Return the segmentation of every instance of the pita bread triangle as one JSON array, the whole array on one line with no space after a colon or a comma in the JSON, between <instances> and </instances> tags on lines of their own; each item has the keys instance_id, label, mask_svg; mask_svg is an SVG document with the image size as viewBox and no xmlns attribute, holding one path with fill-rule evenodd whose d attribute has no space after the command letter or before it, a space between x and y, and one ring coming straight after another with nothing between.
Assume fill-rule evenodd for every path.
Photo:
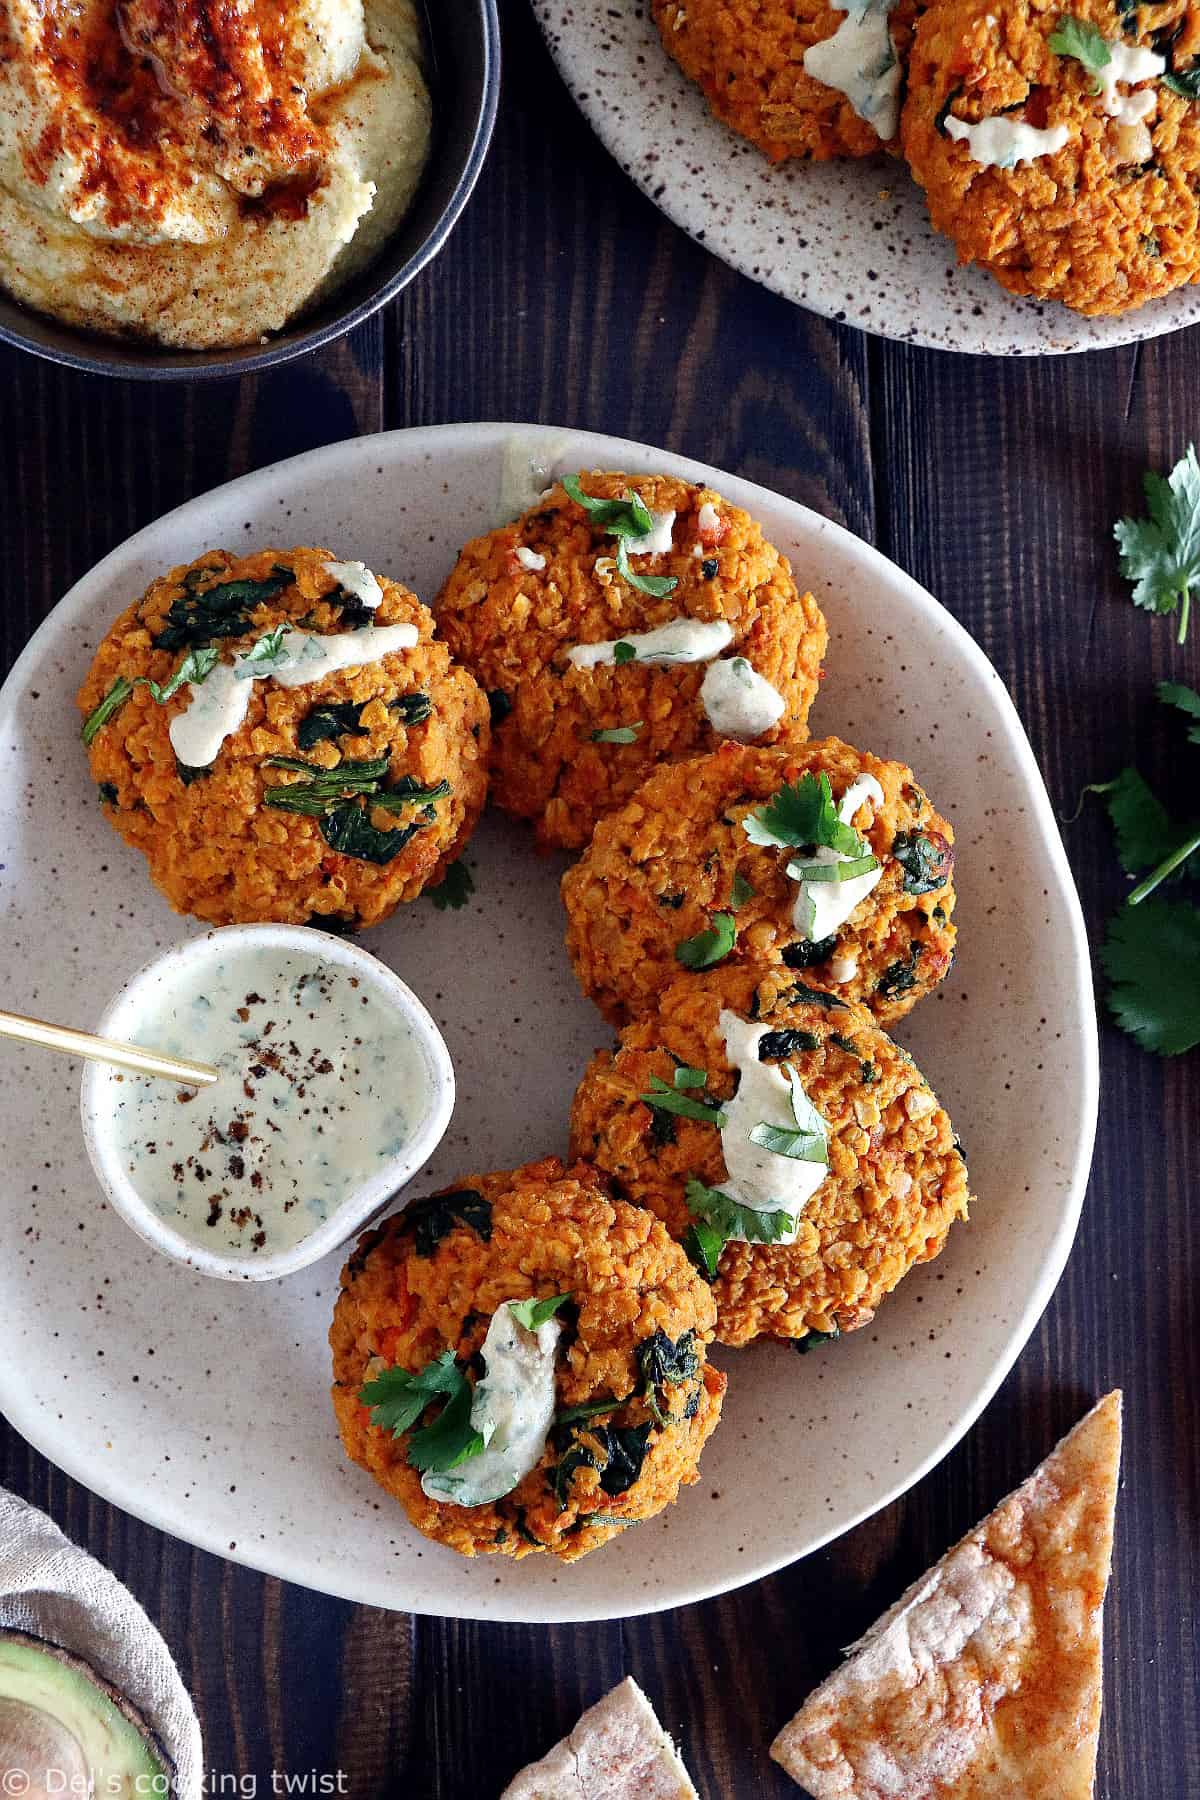
<instances>
[{"instance_id":1,"label":"pita bread triangle","mask_svg":"<svg viewBox=\"0 0 1200 1800\"><path fill-rule=\"evenodd\" d=\"M519 1773L505 1790L500 1800L699 1800L696 1791L672 1741L664 1731L644 1693L629 1676L583 1714L571 1733L538 1762Z\"/></svg>"},{"instance_id":2,"label":"pita bread triangle","mask_svg":"<svg viewBox=\"0 0 1200 1800\"><path fill-rule=\"evenodd\" d=\"M771 1755L817 1800L1089 1800L1093 1793L1102 1691L1102 1609L1110 1568L1121 1442L1121 1394L1115 1390L1099 1402L1019 1488L906 1592L851 1651L847 1660L810 1698L772 1744Z\"/></svg>"}]
</instances>

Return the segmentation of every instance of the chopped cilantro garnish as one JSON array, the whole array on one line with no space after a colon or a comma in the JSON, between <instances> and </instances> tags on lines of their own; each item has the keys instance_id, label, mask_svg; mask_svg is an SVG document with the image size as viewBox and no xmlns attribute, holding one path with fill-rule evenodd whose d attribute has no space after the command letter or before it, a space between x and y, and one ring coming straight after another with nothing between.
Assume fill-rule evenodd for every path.
<instances>
[{"instance_id":1,"label":"chopped cilantro garnish","mask_svg":"<svg viewBox=\"0 0 1200 1800\"><path fill-rule=\"evenodd\" d=\"M863 850L862 841L850 826L840 821L827 774L822 772L817 776L805 772L795 783L785 785L765 804L742 819L742 827L749 840L757 845L791 848L815 848L821 845L851 857Z\"/></svg>"},{"instance_id":2,"label":"chopped cilantro garnish","mask_svg":"<svg viewBox=\"0 0 1200 1800\"><path fill-rule=\"evenodd\" d=\"M640 1100L653 1109L680 1117L708 1124L720 1129L726 1124L727 1116L717 1102L706 1099L693 1098L676 1090L678 1082L674 1088L653 1074L650 1079L650 1091L639 1095Z\"/></svg>"},{"instance_id":3,"label":"chopped cilantro garnish","mask_svg":"<svg viewBox=\"0 0 1200 1800\"><path fill-rule=\"evenodd\" d=\"M407 1453L410 1465L423 1471L445 1472L484 1449L483 1437L469 1424L473 1390L450 1348L414 1374L399 1368L387 1369L360 1390L359 1401L370 1409L371 1423L398 1437L411 1430ZM441 1413L428 1425L413 1429L430 1404L439 1398L446 1400Z\"/></svg>"},{"instance_id":4,"label":"chopped cilantro garnish","mask_svg":"<svg viewBox=\"0 0 1200 1800\"><path fill-rule=\"evenodd\" d=\"M283 640L288 627L284 622L258 638L250 648L239 657L235 673L241 674L244 669L254 669L261 665L272 665L284 659L285 655Z\"/></svg>"},{"instance_id":5,"label":"chopped cilantro garnish","mask_svg":"<svg viewBox=\"0 0 1200 1800\"><path fill-rule=\"evenodd\" d=\"M733 913L723 912L712 915L709 927L677 944L675 948L675 959L685 967L694 970L710 967L720 962L731 953L736 941L737 929Z\"/></svg>"},{"instance_id":6,"label":"chopped cilantro garnish","mask_svg":"<svg viewBox=\"0 0 1200 1800\"><path fill-rule=\"evenodd\" d=\"M528 1299L508 1302L509 1311L521 1326L533 1333L556 1314L573 1296L568 1292L540 1300Z\"/></svg>"},{"instance_id":7,"label":"chopped cilantro garnish","mask_svg":"<svg viewBox=\"0 0 1200 1800\"><path fill-rule=\"evenodd\" d=\"M438 910L458 910L465 906L475 891L475 883L467 863L460 859L449 866L440 884L426 892Z\"/></svg>"},{"instance_id":8,"label":"chopped cilantro garnish","mask_svg":"<svg viewBox=\"0 0 1200 1800\"><path fill-rule=\"evenodd\" d=\"M593 730L590 735L591 741L626 745L634 743L643 727L643 722L639 721L631 725Z\"/></svg>"},{"instance_id":9,"label":"chopped cilantro garnish","mask_svg":"<svg viewBox=\"0 0 1200 1800\"><path fill-rule=\"evenodd\" d=\"M731 889L730 906L735 912L755 896L755 890L741 873L737 872L734 876Z\"/></svg>"},{"instance_id":10,"label":"chopped cilantro garnish","mask_svg":"<svg viewBox=\"0 0 1200 1800\"><path fill-rule=\"evenodd\" d=\"M619 639L614 646L614 664L622 665L636 659L637 654L636 647L627 641Z\"/></svg>"},{"instance_id":11,"label":"chopped cilantro garnish","mask_svg":"<svg viewBox=\"0 0 1200 1800\"><path fill-rule=\"evenodd\" d=\"M1120 552L1120 573L1135 584L1132 597L1136 605L1161 615L1179 611L1178 643L1186 640L1190 613L1190 588L1200 576L1200 465L1192 445L1166 478L1151 470L1142 478L1149 509L1149 518L1123 518L1113 528Z\"/></svg>"},{"instance_id":12,"label":"chopped cilantro garnish","mask_svg":"<svg viewBox=\"0 0 1200 1800\"><path fill-rule=\"evenodd\" d=\"M787 1067L785 1071L790 1087L791 1107L795 1123L794 1128L781 1127L766 1121L758 1122L749 1133L750 1141L772 1153L795 1160L828 1165L827 1139L824 1122L801 1086L794 1071Z\"/></svg>"},{"instance_id":13,"label":"chopped cilantro garnish","mask_svg":"<svg viewBox=\"0 0 1200 1800\"><path fill-rule=\"evenodd\" d=\"M637 554L638 542L654 530L653 516L641 497L630 489L620 500L600 500L585 493L577 476L565 476L561 484L569 496L587 512L593 525L617 538L616 566L623 579L635 588L654 597L664 597L679 585L676 577L639 576L630 567L628 560L630 550ZM629 654L621 657L622 644L618 644L615 661L629 661L634 653L632 646L624 646Z\"/></svg>"},{"instance_id":14,"label":"chopped cilantro garnish","mask_svg":"<svg viewBox=\"0 0 1200 1800\"><path fill-rule=\"evenodd\" d=\"M1099 70L1107 67L1111 61L1111 48L1095 25L1072 15L1062 15L1056 29L1046 39L1048 48L1059 55L1077 60L1093 78L1091 86L1093 94L1101 92L1103 83L1097 78Z\"/></svg>"},{"instance_id":15,"label":"chopped cilantro garnish","mask_svg":"<svg viewBox=\"0 0 1200 1800\"><path fill-rule=\"evenodd\" d=\"M744 1206L719 1190L709 1188L693 1177L686 1182L687 1203L698 1233L701 1225L708 1228L710 1246L714 1235L720 1238L722 1247L730 1238L769 1245L795 1232L796 1218L786 1211L763 1212ZM715 1264L710 1264L710 1272L715 1272ZM710 1262L706 1251L705 1262Z\"/></svg>"}]
</instances>

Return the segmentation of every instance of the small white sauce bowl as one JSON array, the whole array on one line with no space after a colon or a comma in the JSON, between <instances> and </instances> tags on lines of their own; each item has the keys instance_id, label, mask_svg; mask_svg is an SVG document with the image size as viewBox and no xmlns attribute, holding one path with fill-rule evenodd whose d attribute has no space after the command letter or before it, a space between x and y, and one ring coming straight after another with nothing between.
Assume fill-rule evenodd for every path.
<instances>
[{"instance_id":1,"label":"small white sauce bowl","mask_svg":"<svg viewBox=\"0 0 1200 1800\"><path fill-rule=\"evenodd\" d=\"M167 1224L143 1199L118 1150L113 1125L113 1102L121 1091L106 1067L86 1064L81 1085L81 1116L88 1157L111 1206L144 1241L173 1259L204 1274L228 1280L269 1280L295 1273L346 1242L395 1196L433 1155L449 1124L455 1097L454 1067L440 1030L421 1000L390 968L352 942L308 927L265 924L224 927L188 940L148 962L129 979L107 1007L95 1030L100 1034L155 1047L151 994L207 960L258 948L289 951L346 970L370 986L375 995L406 1022L428 1078L429 1106L405 1145L296 1244L268 1254L216 1254Z\"/></svg>"}]
</instances>

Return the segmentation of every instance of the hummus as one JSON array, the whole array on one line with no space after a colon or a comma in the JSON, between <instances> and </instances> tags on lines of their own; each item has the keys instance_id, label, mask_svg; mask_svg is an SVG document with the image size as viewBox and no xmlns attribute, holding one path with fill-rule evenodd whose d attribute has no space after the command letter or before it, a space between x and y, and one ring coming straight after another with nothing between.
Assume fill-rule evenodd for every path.
<instances>
[{"instance_id":1,"label":"hummus","mask_svg":"<svg viewBox=\"0 0 1200 1800\"><path fill-rule=\"evenodd\" d=\"M0 7L0 282L15 298L80 327L194 350L258 341L361 268L407 211L429 153L431 114L415 0L5 0Z\"/></svg>"}]
</instances>

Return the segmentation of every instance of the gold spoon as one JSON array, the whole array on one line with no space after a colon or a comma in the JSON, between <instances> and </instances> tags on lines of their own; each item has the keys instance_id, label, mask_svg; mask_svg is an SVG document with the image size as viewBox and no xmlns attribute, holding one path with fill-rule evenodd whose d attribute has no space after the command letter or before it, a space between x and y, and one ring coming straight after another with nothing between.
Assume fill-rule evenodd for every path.
<instances>
[{"instance_id":1,"label":"gold spoon","mask_svg":"<svg viewBox=\"0 0 1200 1800\"><path fill-rule=\"evenodd\" d=\"M197 1087L211 1085L219 1079L220 1072L216 1067L172 1056L136 1045L61 1026L51 1024L0 1009L0 1037L30 1043L95 1062L109 1064L141 1075L157 1077L184 1085Z\"/></svg>"}]
</instances>

